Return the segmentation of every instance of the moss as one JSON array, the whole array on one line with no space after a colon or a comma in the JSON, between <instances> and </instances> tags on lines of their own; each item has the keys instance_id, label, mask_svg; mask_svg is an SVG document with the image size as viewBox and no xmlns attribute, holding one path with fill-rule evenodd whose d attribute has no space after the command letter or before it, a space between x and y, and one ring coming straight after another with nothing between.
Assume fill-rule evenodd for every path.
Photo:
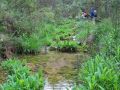
<instances>
[{"instance_id":1,"label":"moss","mask_svg":"<svg viewBox=\"0 0 120 90\"><path fill-rule=\"evenodd\" d=\"M45 76L47 76L48 80L51 84L55 84L60 81L63 80L74 80L76 77L77 71L75 67L75 63L77 62L77 55L81 56L80 57L80 60L81 62L89 56L85 55L83 54L85 53L80 54L74 53L63 53L52 51L51 51L47 54L41 54L37 55L33 56L35 55L27 56L29 55L25 56L21 56L22 59L27 59L25 60L29 63L32 63L42 68L44 72Z\"/></svg>"},{"instance_id":2,"label":"moss","mask_svg":"<svg viewBox=\"0 0 120 90\"><path fill-rule=\"evenodd\" d=\"M73 68L73 66L69 67L65 67L61 68L60 72L58 73L64 76L66 78L64 79L73 80L74 79L77 72L75 71L77 70Z\"/></svg>"}]
</instances>

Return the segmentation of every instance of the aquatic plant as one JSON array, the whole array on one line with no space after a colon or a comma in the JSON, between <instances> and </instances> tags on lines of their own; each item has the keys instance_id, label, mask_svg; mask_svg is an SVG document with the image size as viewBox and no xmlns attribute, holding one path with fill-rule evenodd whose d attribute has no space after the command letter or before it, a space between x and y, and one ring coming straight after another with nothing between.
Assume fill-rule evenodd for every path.
<instances>
[{"instance_id":1,"label":"aquatic plant","mask_svg":"<svg viewBox=\"0 0 120 90\"><path fill-rule=\"evenodd\" d=\"M8 70L8 74L9 74L6 82L0 85L0 90L39 90L43 89L44 82L42 73L41 71L37 72L39 73L31 74L29 68L20 61L17 59L10 59L8 60L1 63L3 64L1 64L4 69Z\"/></svg>"},{"instance_id":2,"label":"aquatic plant","mask_svg":"<svg viewBox=\"0 0 120 90\"><path fill-rule=\"evenodd\" d=\"M97 45L101 45L99 47L100 50L98 54L97 52L97 55L90 59L86 62L85 61L83 65L82 63L82 66L79 72L79 80L82 80L82 84L79 85L81 86L76 86L75 89L80 90L119 90L120 84L120 72L118 71L120 67L119 68L120 59L119 61L120 49L118 39L119 38L115 35L120 34L117 32L116 34L116 30L113 26L113 25L110 20L104 20L104 22L101 22L97 27L97 32L96 30L97 38Z\"/></svg>"},{"instance_id":3,"label":"aquatic plant","mask_svg":"<svg viewBox=\"0 0 120 90\"><path fill-rule=\"evenodd\" d=\"M18 39L21 46L23 50L23 53L32 53L39 52L42 45L42 43L40 38L41 37L36 34L35 33L31 34L30 36L28 36L24 34L20 37L18 38L20 39Z\"/></svg>"}]
</instances>

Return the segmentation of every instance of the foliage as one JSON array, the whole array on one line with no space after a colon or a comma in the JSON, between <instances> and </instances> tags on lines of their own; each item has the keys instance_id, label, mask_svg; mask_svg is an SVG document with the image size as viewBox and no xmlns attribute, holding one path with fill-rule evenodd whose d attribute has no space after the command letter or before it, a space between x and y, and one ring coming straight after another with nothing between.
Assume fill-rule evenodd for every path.
<instances>
[{"instance_id":1,"label":"foliage","mask_svg":"<svg viewBox=\"0 0 120 90\"><path fill-rule=\"evenodd\" d=\"M77 89L80 90L119 90L120 84L120 79L119 81L120 73L118 71L120 67L119 66L120 61L119 58L120 58L119 55L120 49L117 35L119 34L114 27L110 20L102 20L104 21L99 24L98 25L96 30L97 38L97 45L98 45L100 50L98 54L94 57L90 59L82 65L82 66L79 72L79 80L82 80L83 82L83 83L79 85L81 86L75 87L75 90Z\"/></svg>"},{"instance_id":2,"label":"foliage","mask_svg":"<svg viewBox=\"0 0 120 90\"><path fill-rule=\"evenodd\" d=\"M83 84L76 89L85 90L119 90L120 85L119 84L120 73L118 72L120 63L120 34L119 26L120 24L120 9L119 11L120 0L38 0L1 0L0 5L0 32L7 34L10 36L9 42L13 40L17 48L17 52L28 53L34 53L39 52L42 46L49 46L54 47L62 51L75 51L78 49L85 49L89 47L84 43L90 34L92 33L96 34L97 38L96 41L96 45L99 49L99 55L96 56L84 63L79 73L79 80L83 80ZM43 80L41 74L30 75L29 69L25 66L19 61L11 60L2 63L3 68L8 70L9 74L7 82L2 85L1 84L1 88L7 90L12 90L17 89L28 90L32 89L35 90L43 86ZM104 20L96 25L95 25L90 21L86 20L82 20L76 21L72 19L67 18L76 18L80 13L80 8L86 9L87 13L89 13L91 7L95 7L97 10L98 18L111 18L108 20ZM4 48L1 43L5 43L4 40L0 43L0 53L4 53L1 48ZM78 46L78 42L82 43L81 47ZM74 35L76 38L76 40L73 40ZM39 82L37 84L34 82Z\"/></svg>"},{"instance_id":3,"label":"foliage","mask_svg":"<svg viewBox=\"0 0 120 90\"><path fill-rule=\"evenodd\" d=\"M33 30L34 25L35 27L37 20L38 22L40 18L36 18L34 17L36 12L36 2L37 4L36 0L28 0L30 1L24 0L19 0L16 2L15 0L11 1L6 0L2 0L1 3L1 10L2 12L1 17L0 19L4 21L2 22L3 24L5 20L6 24L4 24L4 28L5 26L6 30L9 29L11 29L13 33L18 34L16 35L20 34L19 35L22 33L27 33L25 32L29 33L31 29L32 32ZM7 26L9 25L10 27L8 28ZM25 1L24 2L24 3L21 2Z\"/></svg>"},{"instance_id":4,"label":"foliage","mask_svg":"<svg viewBox=\"0 0 120 90\"><path fill-rule=\"evenodd\" d=\"M67 19L64 21L63 19L63 22L62 22L57 25L56 26L54 30L54 33L52 39L53 44L52 42L51 47L55 47L56 48L60 51L71 52L76 52L78 47L78 45L77 41L75 41L71 38L76 34L72 28L74 27L75 21L73 20Z\"/></svg>"},{"instance_id":5,"label":"foliage","mask_svg":"<svg viewBox=\"0 0 120 90\"><path fill-rule=\"evenodd\" d=\"M57 43L57 46L60 51L72 52L76 52L77 50L78 45L77 42L73 41L61 41Z\"/></svg>"},{"instance_id":6,"label":"foliage","mask_svg":"<svg viewBox=\"0 0 120 90\"><path fill-rule=\"evenodd\" d=\"M96 29L96 25L95 25L90 21L81 21L83 20L80 21L76 23L76 27L74 27L78 29L76 30L77 36L77 38L80 40L85 40L88 36L89 34L94 33L95 33Z\"/></svg>"},{"instance_id":7,"label":"foliage","mask_svg":"<svg viewBox=\"0 0 120 90\"><path fill-rule=\"evenodd\" d=\"M21 45L21 46L23 49L23 53L34 53L35 51L35 53L40 51L41 45L42 47L42 42L40 40L40 36L39 36L36 34L32 34L29 36L28 36L24 34L20 37L19 36L19 41Z\"/></svg>"},{"instance_id":8,"label":"foliage","mask_svg":"<svg viewBox=\"0 0 120 90\"><path fill-rule=\"evenodd\" d=\"M96 28L96 24L95 26L91 21L76 21L72 19L66 19L64 20L60 23L59 24L55 24L54 28L53 28L52 29L47 26L51 25L49 26L51 27L52 25L52 27L54 26L51 24L45 26L47 27L46 32L47 31L50 33L48 34L46 36L48 41L46 42L51 42L53 43L49 44L50 46L55 48L61 51L74 52L79 51L83 51L85 50L86 52L87 46L85 43L86 40L89 34L94 33L95 33ZM53 30L51 31L53 31L52 33L50 32L49 31ZM48 30L50 29L52 30ZM50 36L51 35L53 36Z\"/></svg>"},{"instance_id":9,"label":"foliage","mask_svg":"<svg viewBox=\"0 0 120 90\"><path fill-rule=\"evenodd\" d=\"M113 61L108 58L104 58L101 56L96 56L95 58L88 61L83 65L82 70L80 73L82 73L82 76L80 76L81 78L84 82L85 88L86 86L88 90L96 90L94 89L101 90L118 90L119 88L119 82L120 84L119 79L120 74L118 71L117 73L118 67L116 66L115 65L114 61Z\"/></svg>"},{"instance_id":10,"label":"foliage","mask_svg":"<svg viewBox=\"0 0 120 90\"><path fill-rule=\"evenodd\" d=\"M30 72L29 68L22 63L17 59L10 59L8 60L1 63L3 64L1 64L3 68L9 71L9 73L7 81L0 86L1 90L38 90L43 88L43 77L41 71L38 73L31 75Z\"/></svg>"},{"instance_id":11,"label":"foliage","mask_svg":"<svg viewBox=\"0 0 120 90\"><path fill-rule=\"evenodd\" d=\"M116 51L113 49L115 48L117 44L116 39L117 39L115 35L116 35L116 32L114 31L116 31L114 27L113 26L112 22L109 20L102 20L104 21L100 23L97 28L97 38L98 36L97 42L100 42L98 43L100 47L100 49L101 51L99 52L104 53L108 55L114 54Z\"/></svg>"},{"instance_id":12,"label":"foliage","mask_svg":"<svg viewBox=\"0 0 120 90\"><path fill-rule=\"evenodd\" d=\"M14 0L13 1L7 0L1 0L0 7L1 7L0 9L2 13L0 15L0 20L1 22L0 27L4 27L2 31L4 31L4 33L8 33L12 39L12 40L16 40L14 42L17 48L16 50L18 50L15 52L26 53L36 53L40 51L40 49L43 45L47 45L50 46L53 39L54 38L60 39L61 38L71 38L69 37L75 35L74 34L73 30L70 28L73 28L75 23L75 20L71 19L63 18L69 16L74 18L78 15L79 11L79 5L76 3L79 2L75 0L73 1L57 1L53 0L47 1L40 1L40 3L38 3L38 0L18 0L17 2ZM68 11L69 15L65 15ZM56 34L60 34L61 35L56 35ZM71 35L69 36L69 34L73 34ZM40 4L44 3L43 4L43 5ZM51 6L52 4L52 7L49 7ZM49 5L50 3L50 6ZM64 33L61 33L62 32Z\"/></svg>"},{"instance_id":13,"label":"foliage","mask_svg":"<svg viewBox=\"0 0 120 90\"><path fill-rule=\"evenodd\" d=\"M15 0L9 1L11 0L1 0L0 7L1 7L0 9L2 13L0 13L0 30L1 32L1 28L4 33L10 34L9 35L14 42L16 44L17 50L16 52L25 53L34 53L39 52L42 45L44 45L44 42L48 42L47 41L46 36L48 29L46 32L46 27L47 23L54 23L54 14L51 8L43 7L45 8L39 8L39 5L37 0L19 0L16 2ZM2 28L3 27L5 28ZM43 40L44 38L44 41Z\"/></svg>"}]
</instances>

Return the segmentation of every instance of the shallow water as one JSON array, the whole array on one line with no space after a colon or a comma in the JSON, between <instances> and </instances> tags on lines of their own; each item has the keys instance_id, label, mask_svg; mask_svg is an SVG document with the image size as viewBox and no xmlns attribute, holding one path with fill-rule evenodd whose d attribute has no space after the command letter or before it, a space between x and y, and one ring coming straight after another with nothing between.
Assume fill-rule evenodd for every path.
<instances>
[{"instance_id":1,"label":"shallow water","mask_svg":"<svg viewBox=\"0 0 120 90\"><path fill-rule=\"evenodd\" d=\"M60 81L56 84L50 84L46 78L44 89L45 90L72 90L73 86L73 82L71 81L72 82L68 81L70 82L66 81Z\"/></svg>"},{"instance_id":2,"label":"shallow water","mask_svg":"<svg viewBox=\"0 0 120 90\"><path fill-rule=\"evenodd\" d=\"M71 87L72 89L74 83L77 83L75 82L77 79L78 70L79 68L81 63L88 58L89 58L89 55L88 55L84 53L63 53L52 51L51 51L47 54L30 55L23 55L19 57L21 59L26 62L28 66L31 70L31 71L36 72L40 69L39 68L43 70L45 78L45 83L44 90L71 90ZM3 83L5 80L7 76L6 72L0 67L0 83Z\"/></svg>"},{"instance_id":3,"label":"shallow water","mask_svg":"<svg viewBox=\"0 0 120 90\"><path fill-rule=\"evenodd\" d=\"M28 65L31 69L31 70L36 72L40 68L42 68L45 76L47 79L45 81L45 85L44 90L68 90L66 89L68 88L72 88L73 83L75 83L75 81L77 78L78 70L79 66L83 61L89 57L87 54L83 53L63 53L52 51L47 54L41 54L33 56L33 55L22 56L21 59L25 59L26 60ZM68 89L69 90L71 89Z\"/></svg>"}]
</instances>

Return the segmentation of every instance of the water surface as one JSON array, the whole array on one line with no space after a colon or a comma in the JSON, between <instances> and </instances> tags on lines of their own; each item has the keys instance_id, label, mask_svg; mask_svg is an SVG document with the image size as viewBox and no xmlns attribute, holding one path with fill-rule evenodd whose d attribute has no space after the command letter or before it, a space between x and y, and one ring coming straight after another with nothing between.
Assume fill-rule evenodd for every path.
<instances>
[{"instance_id":1,"label":"water surface","mask_svg":"<svg viewBox=\"0 0 120 90\"><path fill-rule=\"evenodd\" d=\"M80 64L89 57L87 54L83 53L64 53L52 51L51 51L47 54L40 54L33 56L35 55L29 55L25 56L27 55L21 57L21 59L23 59L27 61L27 65L31 68L31 70L36 72L40 67L43 70L45 78L46 78L45 83L45 87L44 87L45 89L43 90L68 90L65 88L71 88L77 78L78 71L79 67ZM62 89L57 89L60 88Z\"/></svg>"}]
</instances>

